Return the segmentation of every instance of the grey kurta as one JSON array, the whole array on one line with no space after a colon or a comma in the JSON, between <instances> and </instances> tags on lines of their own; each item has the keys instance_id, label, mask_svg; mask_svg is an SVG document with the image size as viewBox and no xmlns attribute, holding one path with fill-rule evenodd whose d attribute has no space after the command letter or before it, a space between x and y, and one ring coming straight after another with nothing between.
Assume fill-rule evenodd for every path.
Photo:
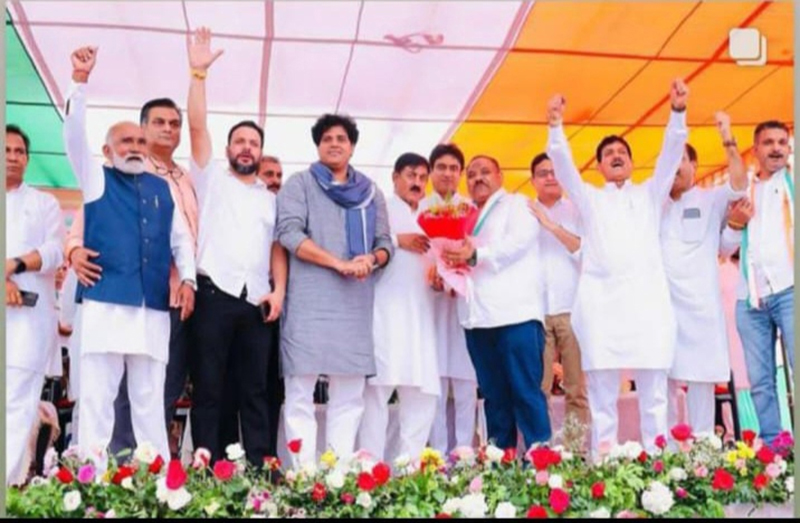
<instances>
[{"instance_id":1,"label":"grey kurta","mask_svg":"<svg viewBox=\"0 0 800 523\"><path fill-rule=\"evenodd\" d=\"M375 273L364 281L344 277L330 269L300 260L296 255L297 248L305 239L310 239L317 245L343 260L349 259L345 224L345 210L327 197L310 172L307 170L290 176L278 194L278 222L276 231L278 240L289 252L289 274L281 333L281 355L283 376L318 375L358 375L371 376L376 373L373 339L373 312ZM372 250L382 248L391 254L394 250L391 241L385 198L380 190L376 190L375 201L377 208L375 235Z\"/></svg>"}]
</instances>

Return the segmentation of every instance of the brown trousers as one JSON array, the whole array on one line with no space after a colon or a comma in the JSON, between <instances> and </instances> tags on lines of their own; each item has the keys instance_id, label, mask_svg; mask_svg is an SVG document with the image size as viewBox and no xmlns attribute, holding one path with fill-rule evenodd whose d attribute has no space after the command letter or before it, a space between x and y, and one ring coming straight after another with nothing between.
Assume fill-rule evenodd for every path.
<instances>
[{"instance_id":1,"label":"brown trousers","mask_svg":"<svg viewBox=\"0 0 800 523\"><path fill-rule=\"evenodd\" d=\"M566 394L566 405L565 420L571 415L576 416L581 423L588 426L590 420L587 395L587 389L584 374L581 367L581 359L580 348L571 326L569 312L555 315L545 315L545 347L543 357L543 377L542 388L549 402L554 379L553 364L558 353L563 369L563 384Z\"/></svg>"}]
</instances>

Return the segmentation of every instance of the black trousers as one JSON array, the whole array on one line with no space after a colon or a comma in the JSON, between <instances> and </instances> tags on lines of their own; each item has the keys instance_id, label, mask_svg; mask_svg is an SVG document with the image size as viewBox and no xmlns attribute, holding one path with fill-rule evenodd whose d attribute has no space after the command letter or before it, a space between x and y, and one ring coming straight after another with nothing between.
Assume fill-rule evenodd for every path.
<instances>
[{"instance_id":1,"label":"black trousers","mask_svg":"<svg viewBox=\"0 0 800 523\"><path fill-rule=\"evenodd\" d=\"M260 467L268 454L270 427L268 408L267 377L271 355L276 348L274 342L276 323L264 323L259 307L250 304L242 297L234 297L217 288L209 278L198 275L198 288L192 324L192 343L189 360L190 376L193 385L191 419L194 448L207 448L211 453L214 461L225 457L225 449L220 439L220 425L223 417L230 414L224 402L226 384L235 380L242 430L243 444L247 459L252 465ZM229 361L235 371L232 376L227 372Z\"/></svg>"}]
</instances>

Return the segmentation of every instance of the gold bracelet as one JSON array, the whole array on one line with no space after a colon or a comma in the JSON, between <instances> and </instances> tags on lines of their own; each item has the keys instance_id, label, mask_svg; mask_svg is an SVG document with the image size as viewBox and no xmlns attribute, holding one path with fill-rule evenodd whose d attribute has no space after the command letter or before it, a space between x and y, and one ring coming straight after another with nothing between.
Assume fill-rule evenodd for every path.
<instances>
[{"instance_id":1,"label":"gold bracelet","mask_svg":"<svg viewBox=\"0 0 800 523\"><path fill-rule=\"evenodd\" d=\"M196 69L191 69L191 75L195 78L196 78L200 80L205 80L207 76L207 71L204 71Z\"/></svg>"},{"instance_id":2,"label":"gold bracelet","mask_svg":"<svg viewBox=\"0 0 800 523\"><path fill-rule=\"evenodd\" d=\"M744 229L745 225L745 224L731 220L728 220L727 224L731 229L736 230L740 230Z\"/></svg>"}]
</instances>

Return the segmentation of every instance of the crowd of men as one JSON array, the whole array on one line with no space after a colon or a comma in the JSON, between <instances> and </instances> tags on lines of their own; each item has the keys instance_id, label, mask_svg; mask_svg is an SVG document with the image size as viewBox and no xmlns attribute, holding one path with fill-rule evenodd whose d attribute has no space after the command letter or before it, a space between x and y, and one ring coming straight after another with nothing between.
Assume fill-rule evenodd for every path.
<instances>
[{"instance_id":1,"label":"crowd of men","mask_svg":"<svg viewBox=\"0 0 800 523\"><path fill-rule=\"evenodd\" d=\"M326 113L311 129L319 160L283 181L280 160L262 154L264 131L250 120L232 126L225 144L213 144L207 122L206 79L222 51L211 51L209 29L199 29L189 43L190 85L186 110L192 155L188 170L173 161L183 124L181 110L170 98L151 100L142 107L139 122L118 122L107 131L102 163L94 159L86 131L87 90L99 54L96 47L79 48L71 56L73 74L64 127L66 153L83 194L83 205L67 235L56 199L23 183L30 143L23 129L6 126L7 246L7 484L25 481L27 427L33 426L56 330L55 275L59 267L69 266L62 309L74 309L70 347L72 356L73 442L102 468L108 455L147 442L169 457L167 430L188 378L191 383L191 440L220 460L228 444L240 441L252 466L276 454L281 404L287 441L302 440L294 465L306 464L327 448L344 457L363 447L380 460L386 455L390 397L398 395L399 453L417 457L427 444L445 452L475 443L478 387L483 398L488 438L501 448L516 447L520 433L526 447L552 440L550 397L556 355L562 364L567 414L591 426L591 450L598 457L617 443L620 371L632 370L638 395L642 442L649 452L675 419L677 386L688 384L688 416L696 435L714 432L714 384L729 380L730 367L718 272L718 257L740 252L741 277L736 314L762 437L769 444L780 430L775 371L775 338L780 333L793 367L793 178L788 168L789 130L780 121L763 122L753 132L757 175L750 181L725 113L716 117L729 168L727 183L708 190L694 185L699 153L687 142L687 86L678 79L670 85L671 114L653 176L642 184L632 184L633 153L623 136L606 136L596 148L597 167L607 182L599 188L582 181L561 124L566 101L557 95L547 104L548 148L530 163L536 200L505 191L499 162L486 154L467 160L455 144L438 144L427 157L411 152L398 157L393 172L394 195L384 195L372 180L349 164L360 135L354 120ZM440 253L445 263L469 269L466 295L455 293L432 268L431 243L418 224L418 214L434 205L474 203L480 216L466 239ZM314 395L319 376L327 377L328 393L324 449L318 449ZM453 389L455 432L448 435L445 407ZM212 148L225 145L226 164L213 161ZM465 171L468 199L455 193Z\"/></svg>"}]
</instances>

